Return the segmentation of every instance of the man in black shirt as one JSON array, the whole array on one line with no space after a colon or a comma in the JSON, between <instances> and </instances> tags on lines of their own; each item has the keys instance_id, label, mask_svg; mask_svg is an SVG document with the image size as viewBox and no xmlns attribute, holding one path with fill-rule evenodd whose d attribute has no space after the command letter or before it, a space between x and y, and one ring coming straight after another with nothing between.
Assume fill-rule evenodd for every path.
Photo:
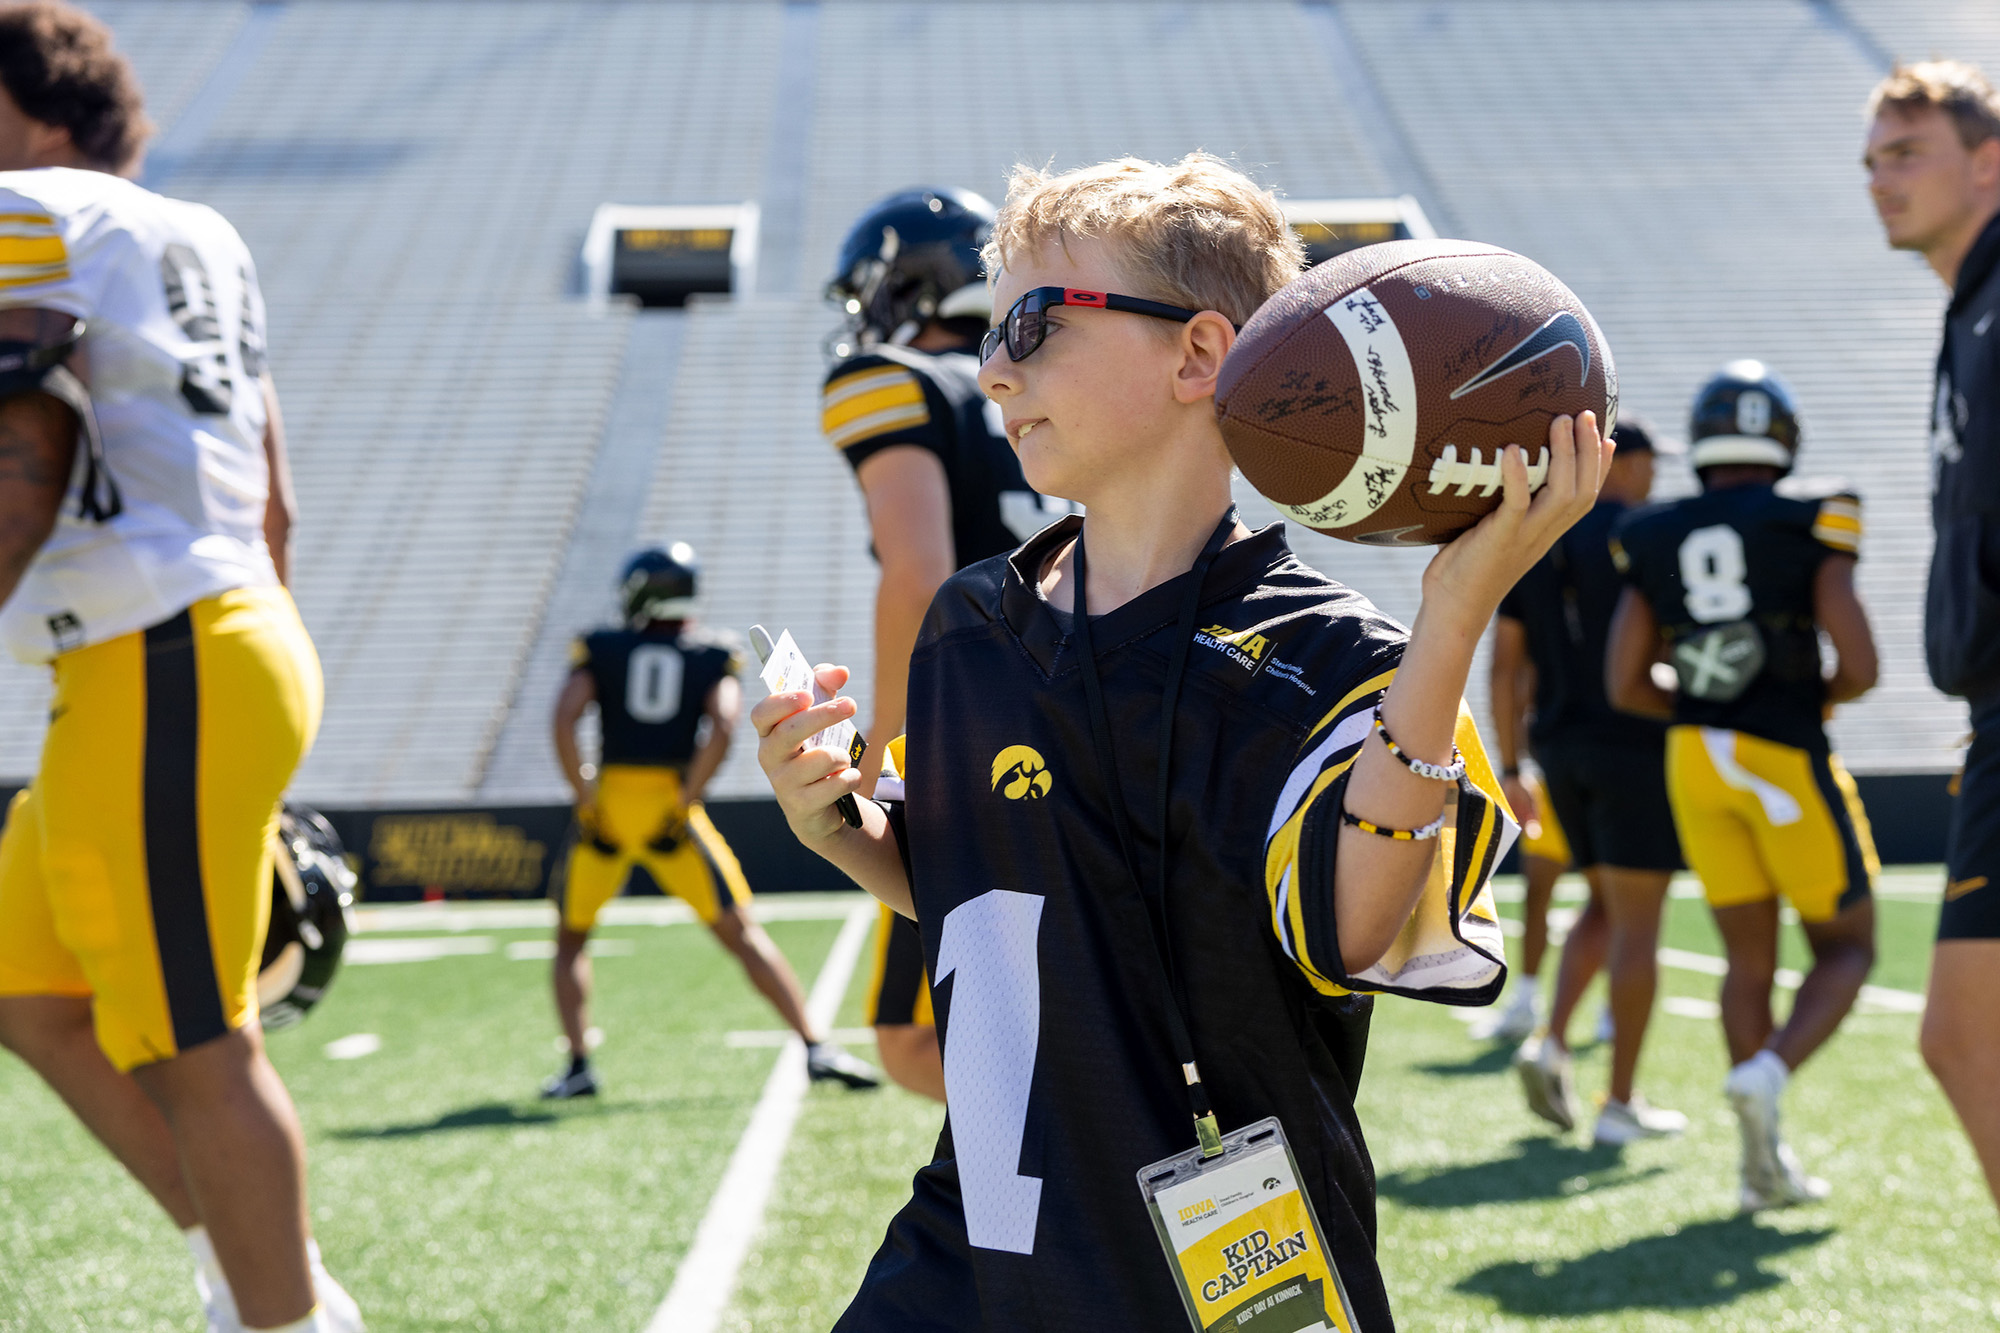
<instances>
[{"instance_id":1,"label":"man in black shirt","mask_svg":"<svg viewBox=\"0 0 2000 1333\"><path fill-rule=\"evenodd\" d=\"M2000 332L1993 328L2000 315L2000 95L1977 69L1958 61L1936 61L1896 69L1874 92L1865 158L1872 196L1892 247L1920 252L1952 293L1937 367L1931 440L1936 472L1933 507L1936 536L1926 606L1926 652L1931 678L1941 691L1968 699L1974 736L1957 784L1948 851L1947 879L1922 1033L1922 1050L1968 1131L1996 1199L2000 1199L2000 1037L1993 1026L2000 1011Z\"/></svg>"},{"instance_id":2,"label":"man in black shirt","mask_svg":"<svg viewBox=\"0 0 2000 1333\"><path fill-rule=\"evenodd\" d=\"M874 709L863 734L885 742L903 730L909 656L925 611L938 587L956 570L1011 549L1070 508L1039 496L1026 482L991 402L978 389L975 351L990 317L990 298L979 261L995 217L991 203L971 191L939 187L900 191L872 205L849 229L826 292L848 316L822 389L822 432L853 469L868 513L872 548L880 564L875 616ZM884 907L878 931L868 1013L885 1070L904 1087L943 1100L943 1074L916 926ZM877 743L862 758L872 783L888 749Z\"/></svg>"},{"instance_id":3,"label":"man in black shirt","mask_svg":"<svg viewBox=\"0 0 2000 1333\"><path fill-rule=\"evenodd\" d=\"M1532 1111L1567 1131L1575 1126L1578 1108L1567 1038L1570 1019L1602 957L1608 967L1613 1024L1610 1088L1593 1133L1596 1143L1615 1144L1678 1134L1687 1126L1684 1114L1648 1105L1633 1089L1637 1063L1657 988L1659 926L1669 881L1681 862L1664 775L1665 726L1614 710L1604 696L1605 638L1623 584L1610 555L1610 529L1629 508L1646 501L1653 479L1653 440L1636 422L1620 421L1614 433L1618 451L1597 503L1510 592L1499 609L1499 634L1523 640L1537 680L1530 743L1574 859L1592 885L1591 913L1608 919L1608 956L1596 944L1589 921L1564 949L1547 1031L1524 1042L1515 1060Z\"/></svg>"},{"instance_id":4,"label":"man in black shirt","mask_svg":"<svg viewBox=\"0 0 2000 1333\"><path fill-rule=\"evenodd\" d=\"M1354 592L1297 562L1276 526L1254 534L1237 522L1212 395L1237 325L1299 271L1300 247L1272 196L1217 160L1197 153L1171 166L1124 159L1054 177L1018 170L987 254L998 312L979 382L1001 408L1028 482L1089 510L949 579L932 604L912 660L905 802L861 801L862 827L850 829L832 807L863 775L808 737L854 711L852 700L776 694L753 709L762 763L796 835L920 927L940 1023L949 1103L945 1130L838 1327L846 1332L1187 1328L1194 1305L1155 1232L1136 1173L1215 1134L1275 1115L1286 1129L1332 1262L1303 1299L1242 1307L1221 1283L1200 1289L1201 1327L1389 1329L1392 1317L1373 1251L1374 1184L1353 1104L1374 991L1486 1004L1505 980L1489 871L1514 834L1461 697L1475 647L1503 593L1591 503L1609 452L1590 415L1552 427L1549 478L1531 499L1522 450L1508 450L1503 507L1433 558L1416 627L1406 634ZM1121 293L1154 303L1151 316L1107 307ZM847 672L829 666L818 680L838 690Z\"/></svg>"},{"instance_id":5,"label":"man in black shirt","mask_svg":"<svg viewBox=\"0 0 2000 1333\"><path fill-rule=\"evenodd\" d=\"M635 868L644 868L662 891L682 899L742 965L747 976L806 1045L809 1077L866 1089L879 1083L874 1071L814 1030L798 981L783 954L749 912L751 892L739 864L702 806L701 795L726 755L740 710L740 651L727 638L699 631L690 620L699 575L694 552L686 543L640 551L627 562L619 587L626 623L582 636L573 646L572 667L554 709L554 743L565 778L575 793L578 831L561 879L553 983L557 1007L571 1055L568 1068L544 1084L543 1096L560 1099L596 1095L600 1086L589 1060L587 1005L593 977L586 946L602 907L620 892ZM594 773L584 764L576 733L584 712L594 702L600 715L601 763Z\"/></svg>"}]
</instances>

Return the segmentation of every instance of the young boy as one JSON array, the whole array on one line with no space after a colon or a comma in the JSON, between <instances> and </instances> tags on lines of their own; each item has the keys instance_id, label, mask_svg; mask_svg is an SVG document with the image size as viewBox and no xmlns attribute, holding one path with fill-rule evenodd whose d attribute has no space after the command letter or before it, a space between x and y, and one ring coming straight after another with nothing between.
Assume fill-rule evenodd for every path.
<instances>
[{"instance_id":1,"label":"young boy","mask_svg":"<svg viewBox=\"0 0 2000 1333\"><path fill-rule=\"evenodd\" d=\"M838 1329L1177 1329L1189 1321L1134 1176L1139 1169L1197 1145L1195 1111L1210 1098L1223 1131L1279 1117L1360 1328L1389 1327L1388 1300L1374 1259L1373 1174L1353 1107L1374 990L1490 1001L1505 972L1485 879L1513 832L1460 700L1476 643L1505 591L1591 503L1608 453L1591 418L1555 424L1549 480L1531 499L1521 451L1509 450L1503 508L1432 560L1418 623L1408 634L1351 591L1299 563L1276 525L1253 534L1236 521L1212 394L1238 325L1299 270L1300 250L1272 197L1217 160L1198 153L1170 166L1125 159L1056 176L1018 169L986 256L1001 325L989 334L980 374L1033 488L1086 505L1019 548L954 575L935 598L911 661L904 803L861 802L862 827L849 828L831 805L863 780L843 757L804 743L855 705L777 694L753 709L762 763L797 836L921 927L943 1038L949 1122ZM1179 309L1163 318L1055 301L1130 294ZM1455 839L1436 836L1457 795ZM838 689L847 670L824 667L820 683ZM1379 837L1354 820L1423 837Z\"/></svg>"}]
</instances>

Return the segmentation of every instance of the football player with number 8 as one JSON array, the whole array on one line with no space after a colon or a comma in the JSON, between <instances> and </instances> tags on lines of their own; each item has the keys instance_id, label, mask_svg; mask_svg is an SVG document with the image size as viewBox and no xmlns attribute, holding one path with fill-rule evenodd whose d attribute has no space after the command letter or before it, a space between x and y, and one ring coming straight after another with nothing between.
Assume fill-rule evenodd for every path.
<instances>
[{"instance_id":1,"label":"football player with number 8","mask_svg":"<svg viewBox=\"0 0 2000 1333\"><path fill-rule=\"evenodd\" d=\"M1619 709L1673 721L1667 736L1666 785L1687 864L1702 881L1729 960L1721 997L1723 1026L1732 1065L1724 1089L1739 1118L1743 1147L1741 1203L1744 1212L1823 1197L1827 1185L1805 1173L1778 1131L1778 1100L1792 1073L1832 1035L1855 1001L1873 963L1875 851L1855 786L1831 750L1822 722L1833 706L1861 696L1876 682L1877 652L1853 579L1861 539L1860 498L1842 486L1789 478L1801 435L1791 390L1759 362L1738 360L1705 383L1693 407L1690 458L1704 489L1695 497L1627 515L1613 534L1613 557L1628 582L1614 615L1606 656L1606 694ZM1797 909L1815 960L1782 1027L1772 1019L1781 896ZM1671 693L1654 684L1649 670L1664 649L1679 682ZM1838 663L1830 677L1822 674L1818 632L1830 638Z\"/></svg>"}]
</instances>

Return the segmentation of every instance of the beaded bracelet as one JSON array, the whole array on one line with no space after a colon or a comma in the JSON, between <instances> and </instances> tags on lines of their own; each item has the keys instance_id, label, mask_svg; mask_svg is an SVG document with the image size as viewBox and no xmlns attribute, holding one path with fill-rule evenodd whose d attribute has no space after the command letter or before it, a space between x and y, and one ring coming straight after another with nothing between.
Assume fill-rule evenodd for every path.
<instances>
[{"instance_id":1,"label":"beaded bracelet","mask_svg":"<svg viewBox=\"0 0 2000 1333\"><path fill-rule=\"evenodd\" d=\"M1450 763L1443 765L1432 764L1409 755L1398 746L1386 729L1378 703L1373 714L1373 729L1380 737L1391 755L1418 777L1434 781L1457 782L1464 778L1467 772L1466 762L1454 744Z\"/></svg>"},{"instance_id":2,"label":"beaded bracelet","mask_svg":"<svg viewBox=\"0 0 2000 1333\"><path fill-rule=\"evenodd\" d=\"M1358 828L1367 833L1395 840L1408 841L1427 840L1438 836L1445 824L1445 818L1443 814L1429 824L1414 830L1405 830L1385 828L1355 815L1343 808L1341 812L1342 823Z\"/></svg>"}]
</instances>

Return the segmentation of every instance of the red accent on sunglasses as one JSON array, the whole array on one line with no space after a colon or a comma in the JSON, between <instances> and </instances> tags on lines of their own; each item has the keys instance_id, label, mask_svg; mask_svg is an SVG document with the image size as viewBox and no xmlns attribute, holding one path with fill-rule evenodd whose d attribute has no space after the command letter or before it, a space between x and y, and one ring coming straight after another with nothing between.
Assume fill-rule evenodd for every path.
<instances>
[{"instance_id":1,"label":"red accent on sunglasses","mask_svg":"<svg viewBox=\"0 0 2000 1333\"><path fill-rule=\"evenodd\" d=\"M1064 304L1104 308L1108 306L1109 293L1077 289L1063 289Z\"/></svg>"}]
</instances>

